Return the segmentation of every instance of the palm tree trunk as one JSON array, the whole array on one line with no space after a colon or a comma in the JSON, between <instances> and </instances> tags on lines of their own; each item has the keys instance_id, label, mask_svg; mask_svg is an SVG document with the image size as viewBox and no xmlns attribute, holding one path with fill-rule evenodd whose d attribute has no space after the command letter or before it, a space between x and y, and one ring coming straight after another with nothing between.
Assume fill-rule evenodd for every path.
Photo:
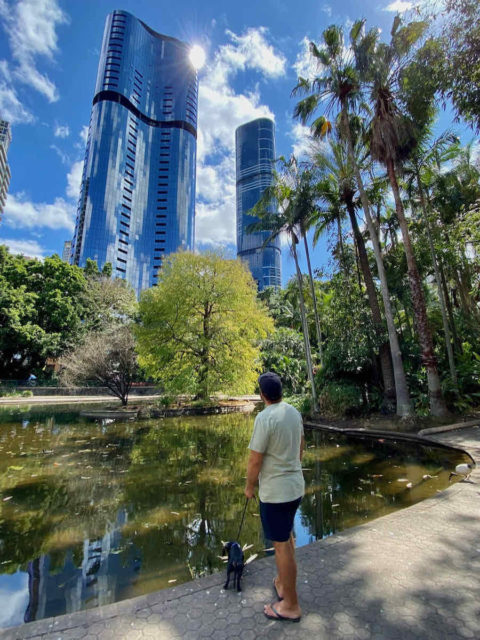
<instances>
[{"instance_id":1,"label":"palm tree trunk","mask_svg":"<svg viewBox=\"0 0 480 640\"><path fill-rule=\"evenodd\" d=\"M417 182L425 225L435 276L441 311L448 361L449 362L450 374L454 386L458 391L458 382L451 337L448 320L445 300L443 292L439 268L438 264L432 235L432 231L428 214L425 196L419 173L417 171L416 176Z\"/></svg>"},{"instance_id":2,"label":"palm tree trunk","mask_svg":"<svg viewBox=\"0 0 480 640\"><path fill-rule=\"evenodd\" d=\"M385 313L395 380L396 400L397 405L396 414L402 417L408 417L414 414L406 380L400 348L394 322L386 274L380 246L371 215L369 202L358 165L355 159L346 103L342 107L342 113L349 154L360 194L362 205L366 220L368 230L373 246L381 286L381 290Z\"/></svg>"},{"instance_id":3,"label":"palm tree trunk","mask_svg":"<svg viewBox=\"0 0 480 640\"><path fill-rule=\"evenodd\" d=\"M322 335L321 330L320 317L317 308L317 304L315 291L310 258L307 238L306 233L302 231L304 242L307 263L309 278L310 289L313 303L314 314L317 338L319 356L320 364L323 368L323 354Z\"/></svg>"},{"instance_id":4,"label":"palm tree trunk","mask_svg":"<svg viewBox=\"0 0 480 640\"><path fill-rule=\"evenodd\" d=\"M376 332L379 335L383 334L384 328L376 290L373 280L363 237L360 231L352 201L346 203L358 252L360 264L366 288L373 321ZM395 382L388 341L384 341L380 347L379 352L384 388L384 403L388 406L394 402L395 396Z\"/></svg>"},{"instance_id":5,"label":"palm tree trunk","mask_svg":"<svg viewBox=\"0 0 480 640\"><path fill-rule=\"evenodd\" d=\"M417 268L402 202L400 196L393 159L387 159L386 166L389 179L393 192L396 207L396 211L401 230L407 262L409 282L418 335L422 353L422 362L426 369L431 413L435 416L446 416L448 413L442 393L436 358L434 353L433 342L428 322L425 301L420 276Z\"/></svg>"},{"instance_id":6,"label":"palm tree trunk","mask_svg":"<svg viewBox=\"0 0 480 640\"><path fill-rule=\"evenodd\" d=\"M305 352L307 364L308 375L312 392L313 409L315 413L318 412L318 407L314 379L312 361L307 319L306 318L305 306L303 294L303 278L299 266L296 248L296 238L292 237L291 240L291 246L295 264L299 291L300 307L304 340Z\"/></svg>"}]
</instances>

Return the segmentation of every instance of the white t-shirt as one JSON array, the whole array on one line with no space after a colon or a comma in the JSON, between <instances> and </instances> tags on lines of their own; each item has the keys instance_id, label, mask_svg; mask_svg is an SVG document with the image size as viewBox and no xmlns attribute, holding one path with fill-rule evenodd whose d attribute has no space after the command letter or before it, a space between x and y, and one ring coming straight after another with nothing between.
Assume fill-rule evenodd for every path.
<instances>
[{"instance_id":1,"label":"white t-shirt","mask_svg":"<svg viewBox=\"0 0 480 640\"><path fill-rule=\"evenodd\" d=\"M301 439L304 433L301 414L293 407L284 401L269 405L256 416L253 433L249 445L249 449L264 454L261 470L259 476L259 496L261 501L275 503L289 502L303 496L305 487L300 458Z\"/></svg>"}]
</instances>

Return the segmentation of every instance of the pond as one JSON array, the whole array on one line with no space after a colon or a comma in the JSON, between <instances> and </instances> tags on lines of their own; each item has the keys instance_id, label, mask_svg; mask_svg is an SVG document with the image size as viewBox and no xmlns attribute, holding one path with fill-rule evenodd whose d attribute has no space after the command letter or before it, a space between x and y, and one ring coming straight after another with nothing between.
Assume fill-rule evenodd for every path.
<instances>
[{"instance_id":1,"label":"pond","mask_svg":"<svg viewBox=\"0 0 480 640\"><path fill-rule=\"evenodd\" d=\"M245 501L243 487L253 416L238 414L197 418L193 417L106 424L81 418L76 407L18 408L0 411L0 628L113 602L177 584L225 568L221 558L222 540L235 539ZM410 505L449 486L449 472L460 462L469 461L462 453L447 449L379 439L363 440L317 431L307 431L304 464L306 494L295 521L295 535L299 546ZM245 556L266 554L272 543L263 539L257 503L249 504L240 542L251 545Z\"/></svg>"}]
</instances>

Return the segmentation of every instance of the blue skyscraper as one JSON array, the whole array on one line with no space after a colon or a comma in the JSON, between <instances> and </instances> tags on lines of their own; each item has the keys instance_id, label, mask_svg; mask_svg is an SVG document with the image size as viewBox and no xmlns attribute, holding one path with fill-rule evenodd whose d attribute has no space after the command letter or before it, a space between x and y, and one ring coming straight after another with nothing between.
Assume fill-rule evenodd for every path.
<instances>
[{"instance_id":1,"label":"blue skyscraper","mask_svg":"<svg viewBox=\"0 0 480 640\"><path fill-rule=\"evenodd\" d=\"M260 118L238 127L236 131L236 189L237 211L237 256L246 261L254 278L257 282L260 291L268 286L281 287L281 258L280 239L278 238L264 247L264 244L270 233L264 231L251 234L246 232L247 226L259 219L246 214L257 203L266 187L272 184L273 176L273 161L275 157L275 134L273 121L266 118Z\"/></svg>"},{"instance_id":2,"label":"blue skyscraper","mask_svg":"<svg viewBox=\"0 0 480 640\"><path fill-rule=\"evenodd\" d=\"M93 102L71 258L72 263L84 266L87 258L97 259L100 269L105 262L112 263L114 276L126 279L138 292L155 284L158 270L165 255L180 249L192 250L194 245L194 222L198 75L189 59L189 46L174 38L159 34L127 12L115 11L107 17Z\"/></svg>"}]
</instances>

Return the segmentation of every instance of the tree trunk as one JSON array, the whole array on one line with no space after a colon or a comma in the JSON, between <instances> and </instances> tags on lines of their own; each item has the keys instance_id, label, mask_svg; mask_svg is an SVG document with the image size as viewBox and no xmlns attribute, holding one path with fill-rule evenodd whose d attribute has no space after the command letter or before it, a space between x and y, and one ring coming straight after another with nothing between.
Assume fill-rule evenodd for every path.
<instances>
[{"instance_id":1,"label":"tree trunk","mask_svg":"<svg viewBox=\"0 0 480 640\"><path fill-rule=\"evenodd\" d=\"M440 273L441 277L442 287L447 308L448 315L453 336L454 346L456 351L461 354L463 352L462 345L457 332L456 327L455 321L453 313L452 302L451 302L448 290L444 267L440 258L439 265Z\"/></svg>"},{"instance_id":2,"label":"tree trunk","mask_svg":"<svg viewBox=\"0 0 480 640\"><path fill-rule=\"evenodd\" d=\"M322 335L321 330L320 317L317 309L317 305L315 292L314 287L314 283L311 266L308 244L306 234L303 230L302 232L304 243L309 277L309 281L313 305L315 322L318 346L318 349L320 361L320 364L323 368L323 354Z\"/></svg>"},{"instance_id":3,"label":"tree trunk","mask_svg":"<svg viewBox=\"0 0 480 640\"><path fill-rule=\"evenodd\" d=\"M307 364L308 375L311 386L312 393L313 409L315 413L318 412L318 407L314 379L311 355L311 350L305 308L303 293L303 278L299 267L296 246L296 240L293 236L291 239L292 245L292 252L294 259L299 290L300 307L303 331L304 339L305 352Z\"/></svg>"},{"instance_id":4,"label":"tree trunk","mask_svg":"<svg viewBox=\"0 0 480 640\"><path fill-rule=\"evenodd\" d=\"M424 191L418 171L416 173L417 184L419 191L420 199L431 256L434 269L436 283L441 310L443 327L445 336L446 347L451 379L456 390L458 390L458 382L450 332L447 314L446 304L443 291L438 263L436 258L436 254L432 235L432 231L428 214Z\"/></svg>"},{"instance_id":5,"label":"tree trunk","mask_svg":"<svg viewBox=\"0 0 480 640\"><path fill-rule=\"evenodd\" d=\"M359 190L368 230L373 246L379 276L387 326L395 380L396 400L397 405L396 412L400 417L409 417L414 413L406 381L401 352L395 327L386 274L378 238L374 226L370 211L369 201L364 186L360 171L355 157L348 118L348 114L345 103L342 108L342 114L348 147L348 151Z\"/></svg>"},{"instance_id":6,"label":"tree trunk","mask_svg":"<svg viewBox=\"0 0 480 640\"><path fill-rule=\"evenodd\" d=\"M376 334L382 334L384 328L376 290L373 280L363 237L359 229L354 208L353 202L351 201L346 203L358 252L360 264L366 288ZM395 382L388 341L384 341L380 347L379 352L384 388L384 401L386 405L390 407L395 399Z\"/></svg>"},{"instance_id":7,"label":"tree trunk","mask_svg":"<svg viewBox=\"0 0 480 640\"><path fill-rule=\"evenodd\" d=\"M426 308L420 276L417 268L402 202L400 196L393 160L388 159L386 163L387 171L395 201L397 217L400 225L407 262L409 282L418 335L422 353L422 360L427 372L430 408L432 415L441 417L449 415L443 398L430 329L428 323Z\"/></svg>"}]
</instances>

